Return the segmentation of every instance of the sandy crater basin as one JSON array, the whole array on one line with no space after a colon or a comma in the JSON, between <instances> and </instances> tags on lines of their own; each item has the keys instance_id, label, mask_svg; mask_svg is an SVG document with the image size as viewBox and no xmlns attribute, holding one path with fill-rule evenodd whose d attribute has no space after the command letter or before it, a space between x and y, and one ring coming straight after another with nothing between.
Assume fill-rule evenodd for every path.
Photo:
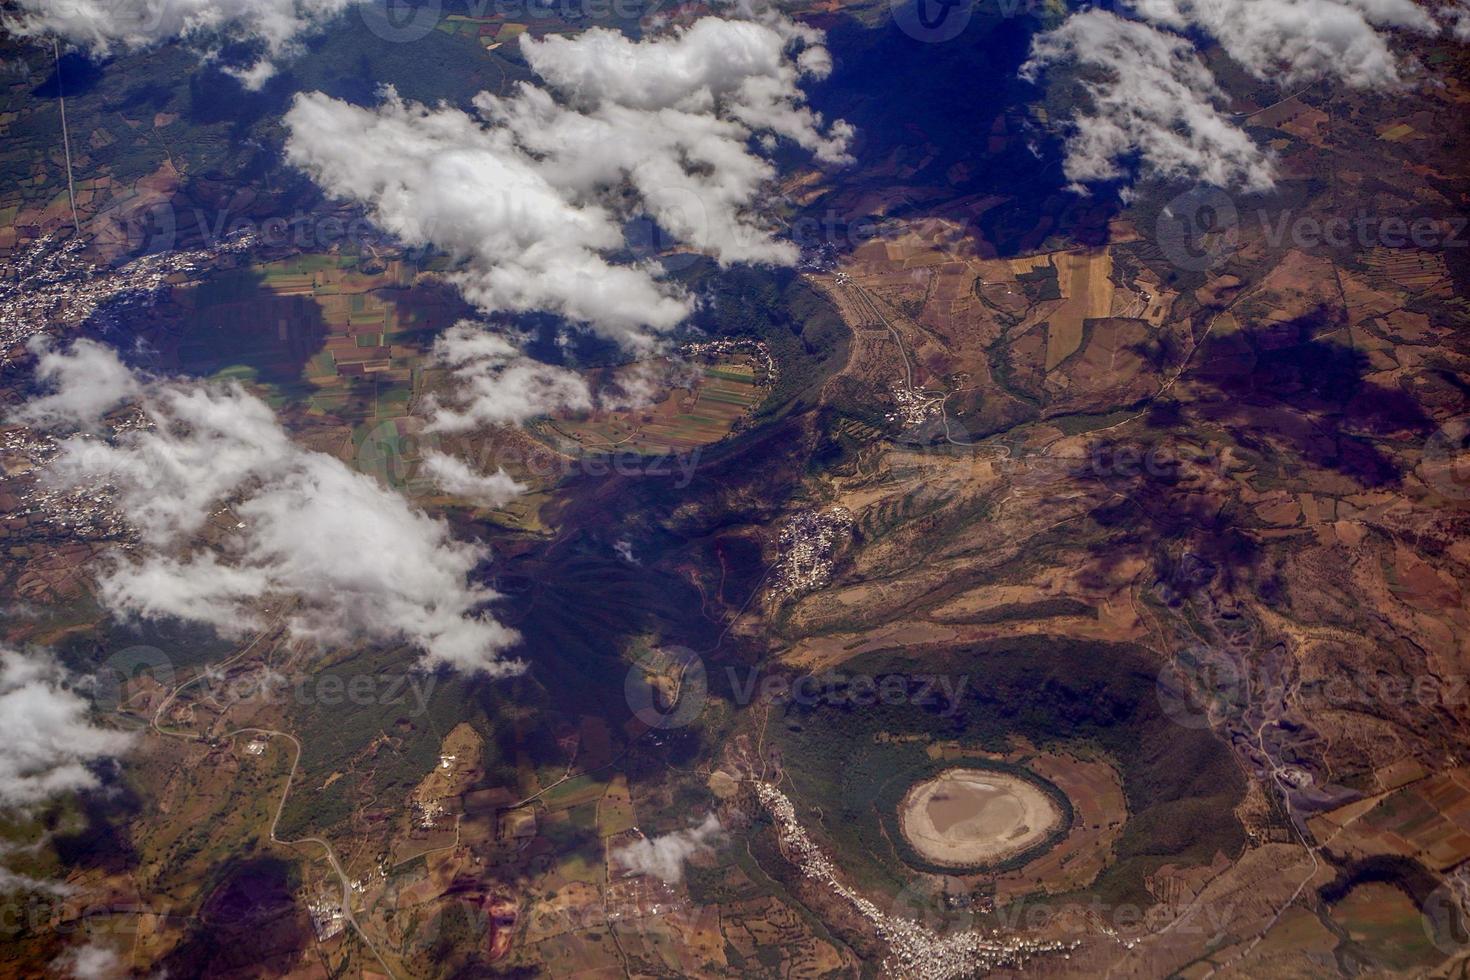
<instances>
[{"instance_id":1,"label":"sandy crater basin","mask_svg":"<svg viewBox=\"0 0 1470 980\"><path fill-rule=\"evenodd\" d=\"M995 864L1031 848L1044 841L1063 821L1062 811L1044 790L1024 778L1001 772L955 768L914 786L900 803L899 824L904 837L921 857L936 864L959 867Z\"/></svg>"}]
</instances>

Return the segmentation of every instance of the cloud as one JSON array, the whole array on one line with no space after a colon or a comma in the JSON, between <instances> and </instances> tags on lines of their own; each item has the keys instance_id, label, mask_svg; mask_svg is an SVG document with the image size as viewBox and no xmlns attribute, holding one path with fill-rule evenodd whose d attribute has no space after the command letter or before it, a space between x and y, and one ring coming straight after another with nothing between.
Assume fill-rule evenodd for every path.
<instances>
[{"instance_id":1,"label":"cloud","mask_svg":"<svg viewBox=\"0 0 1470 980\"><path fill-rule=\"evenodd\" d=\"M469 300L487 311L547 311L594 327L599 333L625 343L637 343L645 330L666 331L681 321L691 308L687 299L658 282L655 271L645 265L612 265L603 255L623 245L618 222L606 207L578 203L549 183L536 164L503 130L491 130L463 111L403 103L390 88L376 109L359 108L318 93L299 94L284 120L291 132L286 155L334 196L367 204L377 223L409 244L440 246L465 264L452 278Z\"/></svg>"},{"instance_id":2,"label":"cloud","mask_svg":"<svg viewBox=\"0 0 1470 980\"><path fill-rule=\"evenodd\" d=\"M610 410L641 408L653 404L664 392L679 388L691 389L703 378L703 369L696 364L678 357L663 358L637 361L605 376L596 396L598 407Z\"/></svg>"},{"instance_id":3,"label":"cloud","mask_svg":"<svg viewBox=\"0 0 1470 980\"><path fill-rule=\"evenodd\" d=\"M698 825L691 828L637 841L613 851L614 859L630 872L655 876L668 883L682 881L685 864L694 854L712 849L713 843L723 837L724 830L717 816L712 812Z\"/></svg>"},{"instance_id":4,"label":"cloud","mask_svg":"<svg viewBox=\"0 0 1470 980\"><path fill-rule=\"evenodd\" d=\"M446 403L434 394L425 399L429 431L458 432L486 426L515 424L530 418L566 410L591 410L593 403L587 383L579 374L526 357L506 338L488 332L471 321L461 321L438 338L431 353L434 361L448 369L453 383Z\"/></svg>"},{"instance_id":5,"label":"cloud","mask_svg":"<svg viewBox=\"0 0 1470 980\"><path fill-rule=\"evenodd\" d=\"M523 34L521 48L533 70L578 107L592 112L609 104L642 111L673 110L693 115L725 115L755 132L768 132L790 139L827 164L851 163L846 146L854 131L846 122L836 121L825 134L822 117L805 106L800 86L803 79L823 80L832 70L821 33L779 17L766 17L762 22L706 17L673 34L634 41L615 31L598 27L573 36L549 35L540 41Z\"/></svg>"},{"instance_id":6,"label":"cloud","mask_svg":"<svg viewBox=\"0 0 1470 980\"><path fill-rule=\"evenodd\" d=\"M1021 71L1028 79L1059 63L1080 67L1088 102L1071 121L1066 139L1064 173L1076 183L1126 178L1125 162L1137 158L1141 173L1150 177L1195 179L1220 186L1264 190L1273 185L1273 163L1267 155L1222 113L1223 95L1187 40L1143 23L1125 20L1101 10L1072 15L1057 28L1034 37L1030 58Z\"/></svg>"},{"instance_id":7,"label":"cloud","mask_svg":"<svg viewBox=\"0 0 1470 980\"><path fill-rule=\"evenodd\" d=\"M425 454L422 461L425 469L436 485L445 492L480 506L497 508L527 491L527 486L516 481L503 468L489 475L474 472L462 461L442 453L432 452Z\"/></svg>"},{"instance_id":8,"label":"cloud","mask_svg":"<svg viewBox=\"0 0 1470 980\"><path fill-rule=\"evenodd\" d=\"M6 895L18 892L26 892L59 897L66 897L74 894L74 889L63 882L33 878L25 875L16 873L4 867L0 867L0 895Z\"/></svg>"},{"instance_id":9,"label":"cloud","mask_svg":"<svg viewBox=\"0 0 1470 980\"><path fill-rule=\"evenodd\" d=\"M454 279L467 298L487 312L545 311L583 325L631 349L645 349L687 317L694 303L652 263L625 261L624 222L646 215L678 239L722 261L792 265L797 248L773 236L758 213L777 175L773 163L753 150L785 138L828 163L846 162L851 128L840 121L828 124L806 106L801 84L831 69L820 35L775 16L762 22L706 17L683 29L635 41L598 27L572 37L522 38L522 52L547 87L522 83L507 98L483 92L474 101L476 113L405 103L389 88L381 104L366 110L315 92L299 95L287 116L287 156L332 195L364 204L380 225L411 244L443 247L462 264Z\"/></svg>"},{"instance_id":10,"label":"cloud","mask_svg":"<svg viewBox=\"0 0 1470 980\"><path fill-rule=\"evenodd\" d=\"M276 62L299 54L301 39L362 0L16 0L18 10L0 16L0 26L18 37L53 36L103 57L117 50L138 50L181 39L200 46L206 57L213 57L224 42L254 42L265 51L249 68L227 69L249 88L257 89L274 74Z\"/></svg>"},{"instance_id":11,"label":"cloud","mask_svg":"<svg viewBox=\"0 0 1470 980\"><path fill-rule=\"evenodd\" d=\"M109 348L89 340L78 340L67 355L52 350L50 339L38 334L28 346L38 357L36 379L55 389L51 394L32 400L13 416L13 421L47 427L61 425L89 428L97 423L106 413L138 395L142 387L136 376L118 360Z\"/></svg>"},{"instance_id":12,"label":"cloud","mask_svg":"<svg viewBox=\"0 0 1470 980\"><path fill-rule=\"evenodd\" d=\"M129 974L121 957L116 951L93 941L86 945L72 948L60 955L51 965L57 976L70 977L76 980L119 980Z\"/></svg>"},{"instance_id":13,"label":"cloud","mask_svg":"<svg viewBox=\"0 0 1470 980\"><path fill-rule=\"evenodd\" d=\"M260 607L269 600L289 600L288 626L296 636L326 644L361 640L411 643L423 651L426 663L493 675L515 672L521 666L500 656L518 637L481 610L498 595L470 578L487 554L483 547L453 539L446 526L333 457L293 444L268 406L238 385L138 378L146 426L128 428L105 440L77 434L62 440L45 478L64 487L109 486L115 506L137 531L141 546L130 556L118 554L99 576L99 596L115 613L206 622L230 636L265 626ZM226 505L234 514L213 546L197 546L196 537ZM66 386L83 372L57 369L55 398L74 398ZM58 357L98 358L98 350L75 347Z\"/></svg>"},{"instance_id":14,"label":"cloud","mask_svg":"<svg viewBox=\"0 0 1470 980\"><path fill-rule=\"evenodd\" d=\"M1470 23L1463 0L1434 14L1413 0L1134 0L1128 7L1137 20L1126 20L1096 9L1072 15L1056 29L1037 36L1022 76L1033 79L1040 70L1059 63L1078 64L1092 103L1071 121L1066 151L1066 172L1078 183L1124 177L1122 162L1137 154L1145 176L1189 178L1221 186L1261 190L1273 185L1272 162L1221 109L1225 97L1185 36L1207 35L1251 75L1284 89L1328 79L1355 89L1397 90L1407 87L1416 63L1393 52L1392 31L1408 31L1428 36L1444 31L1470 40Z\"/></svg>"},{"instance_id":15,"label":"cloud","mask_svg":"<svg viewBox=\"0 0 1470 980\"><path fill-rule=\"evenodd\" d=\"M1389 37L1379 28L1398 28L1431 35L1439 29L1432 17L1412 0L1138 0L1135 9L1142 18L1175 31L1198 30L1214 38L1229 56L1259 78L1289 87L1329 77L1353 88L1392 88L1404 83L1405 66L1390 48Z\"/></svg>"},{"instance_id":16,"label":"cloud","mask_svg":"<svg viewBox=\"0 0 1470 980\"><path fill-rule=\"evenodd\" d=\"M96 787L98 781L89 764L125 753L131 740L128 734L97 727L88 720L89 704L71 689L69 676L49 655L0 647L0 808L25 809L66 793ZM0 882L9 887L25 886L29 881L6 871Z\"/></svg>"},{"instance_id":17,"label":"cloud","mask_svg":"<svg viewBox=\"0 0 1470 980\"><path fill-rule=\"evenodd\" d=\"M1457 2L1442 9L1441 14L1444 19L1446 30L1457 40L1463 42L1470 42L1470 0L1457 0Z\"/></svg>"}]
</instances>

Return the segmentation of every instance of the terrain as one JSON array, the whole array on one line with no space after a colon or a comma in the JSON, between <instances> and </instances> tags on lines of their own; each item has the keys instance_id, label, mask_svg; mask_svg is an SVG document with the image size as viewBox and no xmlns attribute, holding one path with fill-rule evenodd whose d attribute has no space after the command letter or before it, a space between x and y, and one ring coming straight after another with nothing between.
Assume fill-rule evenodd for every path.
<instances>
[{"instance_id":1,"label":"terrain","mask_svg":"<svg viewBox=\"0 0 1470 980\"><path fill-rule=\"evenodd\" d=\"M772 205L803 252L797 269L724 266L678 253L662 257L701 300L664 352L636 359L523 316L532 347L594 387L651 377L643 403L538 417L525 425L433 433L424 407L451 382L431 355L435 339L470 312L440 254L401 245L348 206L328 201L270 148L281 143L277 118L294 85L364 99L389 80L410 97L459 103L528 76L506 37L586 28L555 18L463 15L422 46L384 44L356 25L317 41L312 54L257 94L167 51L97 62L8 41L0 96L0 395L8 410L35 394L28 338L38 332L109 340L135 364L194 378L239 379L277 411L293 439L375 478L489 550L474 573L519 634L525 674L494 680L417 669L406 645L351 643L323 651L292 638L285 604L258 610L266 626L242 641L200 627L120 620L105 611L95 569L114 547L136 540L102 494L56 494L37 475L57 448L30 426L0 426L0 584L6 642L56 649L77 673L97 677L96 711L137 747L100 789L6 821L8 867L68 890L9 895L0 971L42 974L79 942L112 948L134 975L453 976L1464 976L1470 963L1470 56L1463 44L1413 39L1430 77L1409 100L1323 86L1280 99L1232 86L1232 110L1278 152L1286 178L1270 193L1204 198L1228 225L1180 232L1173 220L1203 195L1221 192L1141 180L1124 196L1069 192L1059 168L1057 91L1031 88L1013 77L1049 7L1011 16L977 3L963 43L923 44L872 5L813 4L801 17L829 32L835 69L812 103L859 133L851 167L797 167ZM438 451L504 471L527 488L504 506L486 506L444 492L423 469ZM688 850L676 876L637 865L640 845L669 839ZM63 90L78 181L73 199L57 160ZM1310 231L1329 222L1374 229L1337 245Z\"/></svg>"}]
</instances>

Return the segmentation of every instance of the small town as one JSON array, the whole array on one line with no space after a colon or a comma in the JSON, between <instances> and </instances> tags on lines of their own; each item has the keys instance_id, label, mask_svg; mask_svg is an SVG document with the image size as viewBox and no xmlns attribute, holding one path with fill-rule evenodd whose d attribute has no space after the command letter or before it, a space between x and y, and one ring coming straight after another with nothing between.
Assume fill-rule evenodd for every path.
<instances>
[{"instance_id":1,"label":"small town","mask_svg":"<svg viewBox=\"0 0 1470 980\"><path fill-rule=\"evenodd\" d=\"M833 863L801 826L790 799L772 784L756 781L754 793L776 823L783 851L805 876L821 883L856 908L888 943L892 952L884 967L885 974L910 980L955 980L1000 967L1018 967L1034 956L1051 953L1068 953L1077 944L1059 941L1035 941L1016 938L1000 938L977 931L959 931L944 936L910 919L887 914L840 879Z\"/></svg>"},{"instance_id":2,"label":"small town","mask_svg":"<svg viewBox=\"0 0 1470 980\"><path fill-rule=\"evenodd\" d=\"M779 600L802 595L822 587L830 580L835 553L853 528L852 514L844 507L835 507L825 512L812 511L799 514L791 518L782 526L779 536L780 553L773 570L774 578L770 593Z\"/></svg>"}]
</instances>

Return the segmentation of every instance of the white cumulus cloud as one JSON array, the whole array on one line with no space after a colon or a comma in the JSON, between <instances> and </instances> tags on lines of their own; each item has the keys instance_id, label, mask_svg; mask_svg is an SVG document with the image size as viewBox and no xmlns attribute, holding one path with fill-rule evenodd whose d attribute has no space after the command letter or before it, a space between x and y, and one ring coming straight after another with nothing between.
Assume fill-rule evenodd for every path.
<instances>
[{"instance_id":1,"label":"white cumulus cloud","mask_svg":"<svg viewBox=\"0 0 1470 980\"><path fill-rule=\"evenodd\" d=\"M31 807L65 793L94 787L98 782L89 764L124 753L131 742L127 734L95 726L90 720L88 703L70 687L71 678L48 654L0 648L0 806L9 809ZM28 884L28 880L6 872L0 879L0 886L15 887Z\"/></svg>"},{"instance_id":2,"label":"white cumulus cloud","mask_svg":"<svg viewBox=\"0 0 1470 980\"><path fill-rule=\"evenodd\" d=\"M1198 30L1214 38L1229 56L1259 78L1289 87L1327 77L1354 88L1381 88L1401 85L1405 66L1391 48L1390 37L1382 28L1396 28L1431 34L1439 30L1433 18L1413 0L1140 0L1135 7L1142 18L1175 30Z\"/></svg>"},{"instance_id":3,"label":"white cumulus cloud","mask_svg":"<svg viewBox=\"0 0 1470 980\"><path fill-rule=\"evenodd\" d=\"M1261 191L1274 183L1271 161L1230 117L1221 112L1225 97L1188 38L1206 37L1249 73L1284 90L1324 80L1351 88L1393 91L1407 89L1417 68L1412 58L1395 51L1395 31L1430 36L1445 30L1462 39L1470 38L1465 0L1432 13L1414 0L1133 0L1128 9L1136 19L1124 19L1096 9L1073 14L1057 28L1037 36L1022 76L1031 77L1058 63L1075 64L1091 99L1068 123L1065 170L1078 183L1123 177L1122 161L1137 157L1146 176L1188 179Z\"/></svg>"},{"instance_id":4,"label":"white cumulus cloud","mask_svg":"<svg viewBox=\"0 0 1470 980\"><path fill-rule=\"evenodd\" d=\"M295 445L266 405L238 385L139 378L141 407L148 425L122 430L106 440L78 434L62 439L46 478L63 486L111 486L115 505L137 530L142 546L102 570L98 594L113 611L147 617L176 617L207 623L230 635L264 626L258 609L267 598L292 601L287 623L295 635L328 644L354 640L407 641L423 651L426 663L493 675L511 673L521 666L501 656L518 638L482 610L497 595L470 577L487 555L483 547L453 539L445 525L334 457ZM228 504L237 523L210 549L195 540L210 516ZM96 360L107 348L81 340L62 356ZM66 385L81 372L55 371L56 397L71 398Z\"/></svg>"},{"instance_id":5,"label":"white cumulus cloud","mask_svg":"<svg viewBox=\"0 0 1470 980\"><path fill-rule=\"evenodd\" d=\"M640 840L614 850L613 857L627 872L651 875L669 883L675 883L683 879L685 863L695 854L712 849L714 843L724 836L724 829L716 814L711 813L699 824L690 828Z\"/></svg>"},{"instance_id":6,"label":"white cumulus cloud","mask_svg":"<svg viewBox=\"0 0 1470 980\"><path fill-rule=\"evenodd\" d=\"M796 248L772 235L759 213L776 177L774 164L755 150L785 138L826 163L845 163L851 128L840 121L828 123L806 105L802 84L831 70L820 35L775 16L755 21L706 17L687 27L636 41L598 27L572 37L522 38L522 51L546 87L522 84L506 97L481 92L474 113L405 103L388 89L381 105L366 110L315 92L299 95L287 116L287 156L332 195L364 204L378 223L407 242L442 247L462 263L455 282L484 311L545 311L583 325L632 349L645 349L689 315L693 300L663 278L656 264L621 260L626 220L651 217L672 236L724 262L795 263Z\"/></svg>"},{"instance_id":7,"label":"white cumulus cloud","mask_svg":"<svg viewBox=\"0 0 1470 980\"><path fill-rule=\"evenodd\" d=\"M120 980L130 974L121 957L115 950L96 942L92 942L66 951L53 962L52 967L57 976L73 978L77 980Z\"/></svg>"},{"instance_id":8,"label":"white cumulus cloud","mask_svg":"<svg viewBox=\"0 0 1470 980\"><path fill-rule=\"evenodd\" d=\"M49 337L37 335L28 346L37 355L36 380L54 389L49 394L30 400L15 416L15 420L29 425L87 427L96 423L104 414L137 396L141 389L140 381L108 348L89 342L77 343L67 355L54 350Z\"/></svg>"},{"instance_id":9,"label":"white cumulus cloud","mask_svg":"<svg viewBox=\"0 0 1470 980\"><path fill-rule=\"evenodd\" d=\"M20 37L53 36L104 57L116 50L140 50L173 40L183 40L200 45L207 56L227 41L257 42L264 54L250 67L234 72L248 88L257 88L274 74L276 62L299 54L301 38L321 29L327 22L363 0L16 0L16 9L0 16L0 26Z\"/></svg>"},{"instance_id":10,"label":"white cumulus cloud","mask_svg":"<svg viewBox=\"0 0 1470 980\"><path fill-rule=\"evenodd\" d=\"M522 354L512 342L469 321L461 321L438 338L431 353L434 361L448 369L453 383L447 399L432 395L425 400L429 431L457 432L488 426L515 424L530 418L566 410L579 411L592 409L592 395L585 379L573 371L539 362Z\"/></svg>"},{"instance_id":11,"label":"white cumulus cloud","mask_svg":"<svg viewBox=\"0 0 1470 980\"><path fill-rule=\"evenodd\" d=\"M525 492L529 487L518 482L502 468L493 474L478 473L457 458L439 452L429 452L423 458L423 465L429 476L441 490L479 506L499 507Z\"/></svg>"},{"instance_id":12,"label":"white cumulus cloud","mask_svg":"<svg viewBox=\"0 0 1470 980\"><path fill-rule=\"evenodd\" d=\"M1137 157L1143 175L1162 178L1191 178L1224 187L1239 186L1255 190L1267 189L1274 182L1271 158L1222 113L1223 93L1188 41L1178 36L1101 10L1072 15L1057 28L1036 37L1023 73L1032 78L1041 70L1064 63L1081 67L1088 104L1079 108L1066 136L1064 171L1068 178L1079 183L1126 178L1124 162Z\"/></svg>"}]
</instances>

